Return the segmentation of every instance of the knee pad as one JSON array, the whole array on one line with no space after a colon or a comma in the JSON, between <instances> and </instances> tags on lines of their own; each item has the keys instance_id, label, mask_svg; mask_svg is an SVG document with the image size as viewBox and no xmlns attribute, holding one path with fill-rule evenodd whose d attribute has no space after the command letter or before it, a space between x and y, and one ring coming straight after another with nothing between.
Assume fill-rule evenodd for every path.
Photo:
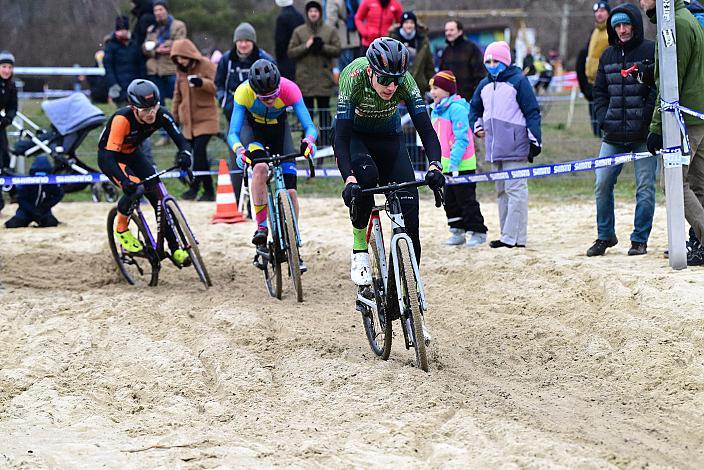
<instances>
[{"instance_id":1,"label":"knee pad","mask_svg":"<svg viewBox=\"0 0 704 470\"><path fill-rule=\"evenodd\" d=\"M374 188L378 185L379 177L378 167L370 155L366 154L356 154L352 156L351 163L353 174L356 178L359 185L364 189Z\"/></svg>"}]
</instances>

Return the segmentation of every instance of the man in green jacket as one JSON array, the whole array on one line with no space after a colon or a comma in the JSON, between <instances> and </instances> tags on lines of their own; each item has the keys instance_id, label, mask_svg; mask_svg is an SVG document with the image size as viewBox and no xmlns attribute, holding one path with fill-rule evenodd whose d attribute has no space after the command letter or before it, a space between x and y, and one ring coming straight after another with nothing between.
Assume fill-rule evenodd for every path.
<instances>
[{"instance_id":1,"label":"man in green jacket","mask_svg":"<svg viewBox=\"0 0 704 470\"><path fill-rule=\"evenodd\" d=\"M684 0L674 0L675 15L679 100L680 104L697 111L704 111L704 31L694 17L686 8ZM692 239L688 244L688 265L704 265L704 248L701 243L704 236L704 120L684 114L691 148L690 164L682 167L683 177L685 218L693 228L696 240ZM656 60L655 73L655 83L658 88L658 95L647 141L648 150L655 155L663 146L659 82L659 68ZM657 23L656 0L640 0L640 5L652 23ZM658 45L656 42L656 58Z\"/></svg>"}]
</instances>

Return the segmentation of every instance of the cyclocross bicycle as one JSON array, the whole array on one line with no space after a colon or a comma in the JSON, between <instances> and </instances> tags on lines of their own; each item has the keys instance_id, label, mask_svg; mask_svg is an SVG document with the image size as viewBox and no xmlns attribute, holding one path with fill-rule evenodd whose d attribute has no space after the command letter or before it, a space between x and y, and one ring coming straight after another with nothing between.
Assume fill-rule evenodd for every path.
<instances>
[{"instance_id":1,"label":"cyclocross bicycle","mask_svg":"<svg viewBox=\"0 0 704 470\"><path fill-rule=\"evenodd\" d=\"M356 301L356 309L361 312L366 335L372 350L378 356L385 360L389 358L392 342L392 320L400 319L406 349L415 348L416 366L427 372L428 368L427 351L431 338L424 324L424 314L428 310L422 281L411 238L406 231L398 193L407 188L416 188L428 184L421 181L414 181L361 190L360 195L384 194L386 199L384 206L374 206L367 226L367 242L371 250L370 259L371 265L372 285L359 286ZM387 260L380 214L384 210L391 221L392 235L389 247L390 256ZM440 207L443 202L442 190L434 190L436 207ZM353 199L350 210L352 219L355 219L355 200Z\"/></svg>"},{"instance_id":2,"label":"cyclocross bicycle","mask_svg":"<svg viewBox=\"0 0 704 470\"><path fill-rule=\"evenodd\" d=\"M301 239L293 204L289 193L285 186L281 164L287 161L295 160L301 154L296 153L252 159L252 165L261 163L268 164L267 196L268 200L268 219L270 238L264 247L259 247L252 263L263 271L267 290L271 296L281 300L283 291L282 278L282 263L288 263L288 273L296 293L298 302L303 302L303 293L299 260L299 249L301 245ZM315 176L315 169L311 159L307 159L309 166L311 178Z\"/></svg>"},{"instance_id":3,"label":"cyclocross bicycle","mask_svg":"<svg viewBox=\"0 0 704 470\"><path fill-rule=\"evenodd\" d=\"M151 286L157 286L162 259L171 259L164 249L165 235L167 226L171 228L176 238L179 248L187 251L190 259L182 266L174 263L179 269L192 265L206 289L213 285L199 251L198 243L182 211L173 197L169 195L163 183L160 180L157 186L160 195L156 211L157 217L157 237L153 236L141 209L139 199L133 201L134 209L130 217L129 226L144 248L140 251L135 253L128 252L124 249L114 235L115 221L117 214L117 207L112 208L108 215L107 222L108 240L113 257L121 273L129 284L135 285L144 282ZM142 184L180 167L174 166L142 180ZM189 170L187 178L192 180L192 174Z\"/></svg>"}]
</instances>

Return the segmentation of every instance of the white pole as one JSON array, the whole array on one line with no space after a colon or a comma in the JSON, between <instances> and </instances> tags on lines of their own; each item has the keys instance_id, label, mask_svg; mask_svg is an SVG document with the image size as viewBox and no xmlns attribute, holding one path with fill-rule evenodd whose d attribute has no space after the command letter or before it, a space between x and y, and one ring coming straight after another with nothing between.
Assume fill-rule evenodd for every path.
<instances>
[{"instance_id":1,"label":"white pole","mask_svg":"<svg viewBox=\"0 0 704 470\"><path fill-rule=\"evenodd\" d=\"M663 161L665 177L669 253L669 264L674 269L686 269L687 263L685 236L685 223L683 193L682 164L681 153L663 153ZM679 101L677 58L675 20L675 0L656 0L658 42L659 89L662 100L671 103ZM671 112L662 112L662 127L664 148L679 148L682 142L678 123L675 114Z\"/></svg>"}]
</instances>

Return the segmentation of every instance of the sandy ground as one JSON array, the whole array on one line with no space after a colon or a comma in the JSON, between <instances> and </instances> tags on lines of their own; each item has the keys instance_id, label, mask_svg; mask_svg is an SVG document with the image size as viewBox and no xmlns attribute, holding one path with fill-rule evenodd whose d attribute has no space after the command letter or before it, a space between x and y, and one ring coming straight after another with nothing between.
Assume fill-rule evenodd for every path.
<instances>
[{"instance_id":1,"label":"sandy ground","mask_svg":"<svg viewBox=\"0 0 704 470\"><path fill-rule=\"evenodd\" d=\"M338 467L403 466L408 468L527 467L631 468L652 467L703 468L704 456L704 268L673 272L661 255L666 246L665 207L658 207L648 256L626 257L633 206L617 206L619 245L597 260L583 255L595 236L593 204L531 204L528 249L506 250L451 248L440 245L445 237L444 214L425 199L422 206L423 270L430 308L427 321L434 338L428 375L415 368L398 335L388 363L373 357L353 302L355 290L348 278L350 228L339 200L309 199L302 202L304 254L311 271L304 275L305 303L297 304L288 285L284 301L268 298L260 274L251 265L251 224L209 226L212 205L184 204L193 223L215 286L206 292L198 286L194 271L164 267L157 288L133 288L121 280L111 261L105 235L105 217L110 206L87 203L61 204L56 212L64 224L54 229L2 230L0 319L0 468L82 468ZM497 212L492 201L482 205L492 235L497 235Z\"/></svg>"}]
</instances>

